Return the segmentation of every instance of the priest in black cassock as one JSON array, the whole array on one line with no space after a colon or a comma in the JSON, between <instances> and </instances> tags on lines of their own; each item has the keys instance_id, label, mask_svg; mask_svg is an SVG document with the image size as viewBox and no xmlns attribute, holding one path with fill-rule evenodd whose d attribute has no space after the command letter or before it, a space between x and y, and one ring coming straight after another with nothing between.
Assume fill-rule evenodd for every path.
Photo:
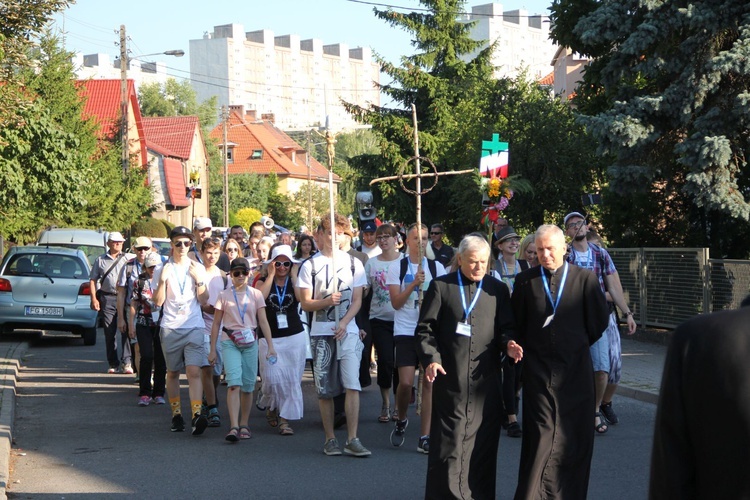
<instances>
[{"instance_id":1,"label":"priest in black cassock","mask_svg":"<svg viewBox=\"0 0 750 500\"><path fill-rule=\"evenodd\" d=\"M657 411L652 456L649 496L653 500L690 499L750 499L750 362L750 301L747 297L740 310L725 311L699 316L684 323L675 330L666 357Z\"/></svg>"},{"instance_id":2,"label":"priest in black cassock","mask_svg":"<svg viewBox=\"0 0 750 500\"><path fill-rule=\"evenodd\" d=\"M458 249L459 270L433 280L428 287L415 332L417 352L427 380L433 381L433 406L425 497L430 499L445 498L495 499L497 451L501 428L501 396L498 381L501 365L501 350L506 350L510 357L520 361L523 351L512 339L514 325L508 289L503 283L486 274L491 247L483 237L469 235L462 240Z\"/></svg>"},{"instance_id":3,"label":"priest in black cassock","mask_svg":"<svg viewBox=\"0 0 750 500\"><path fill-rule=\"evenodd\" d=\"M537 230L535 242L540 265L517 274L511 301L517 326L515 340L524 348L523 401L523 437L516 499L558 498L563 499L586 499L590 468L594 444L595 398L594 375L589 346L600 338L608 323L608 308L597 278L591 271L565 262L566 244L562 229L552 225L543 225Z\"/></svg>"}]
</instances>

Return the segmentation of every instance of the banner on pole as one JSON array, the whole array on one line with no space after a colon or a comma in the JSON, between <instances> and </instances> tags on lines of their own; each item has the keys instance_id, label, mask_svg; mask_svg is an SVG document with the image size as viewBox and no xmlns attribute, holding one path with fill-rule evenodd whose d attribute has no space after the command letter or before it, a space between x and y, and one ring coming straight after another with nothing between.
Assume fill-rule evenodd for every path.
<instances>
[{"instance_id":1,"label":"banner on pole","mask_svg":"<svg viewBox=\"0 0 750 500\"><path fill-rule=\"evenodd\" d=\"M507 142L501 142L498 134L493 134L491 141L482 141L482 149L479 169L480 175L492 178L498 177L501 178L508 178L509 152L509 146Z\"/></svg>"}]
</instances>

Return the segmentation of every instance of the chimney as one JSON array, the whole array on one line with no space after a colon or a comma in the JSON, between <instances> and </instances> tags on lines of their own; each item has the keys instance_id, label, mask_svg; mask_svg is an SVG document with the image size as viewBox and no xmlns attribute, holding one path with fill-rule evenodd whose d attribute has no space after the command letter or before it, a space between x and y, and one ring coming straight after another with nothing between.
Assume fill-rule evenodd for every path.
<instances>
[{"instance_id":1,"label":"chimney","mask_svg":"<svg viewBox=\"0 0 750 500\"><path fill-rule=\"evenodd\" d=\"M257 111L253 109L254 110L247 110L245 116L245 121L248 122L254 122L258 119L256 118L257 114Z\"/></svg>"},{"instance_id":2,"label":"chimney","mask_svg":"<svg viewBox=\"0 0 750 500\"><path fill-rule=\"evenodd\" d=\"M240 117L244 116L245 111L244 110L244 105L229 105L228 108L230 112L234 112L238 114L239 114Z\"/></svg>"},{"instance_id":3,"label":"chimney","mask_svg":"<svg viewBox=\"0 0 750 500\"><path fill-rule=\"evenodd\" d=\"M267 121L273 124L275 123L275 117L274 113L264 113L260 116L263 121Z\"/></svg>"},{"instance_id":4,"label":"chimney","mask_svg":"<svg viewBox=\"0 0 750 500\"><path fill-rule=\"evenodd\" d=\"M287 156L292 162L296 164L296 152L297 148L293 146L281 146L280 145L279 150Z\"/></svg>"}]
</instances>

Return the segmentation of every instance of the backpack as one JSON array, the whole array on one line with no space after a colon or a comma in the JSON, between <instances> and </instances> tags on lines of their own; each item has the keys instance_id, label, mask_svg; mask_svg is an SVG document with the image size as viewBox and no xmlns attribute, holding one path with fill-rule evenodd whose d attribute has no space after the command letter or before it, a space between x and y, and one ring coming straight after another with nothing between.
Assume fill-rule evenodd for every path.
<instances>
[{"instance_id":1,"label":"backpack","mask_svg":"<svg viewBox=\"0 0 750 500\"><path fill-rule=\"evenodd\" d=\"M399 280L402 284L407 272L407 268L409 261L409 257L405 256L400 263L400 271ZM430 259L426 259L428 266L432 279L437 278L437 273L435 260Z\"/></svg>"}]
</instances>

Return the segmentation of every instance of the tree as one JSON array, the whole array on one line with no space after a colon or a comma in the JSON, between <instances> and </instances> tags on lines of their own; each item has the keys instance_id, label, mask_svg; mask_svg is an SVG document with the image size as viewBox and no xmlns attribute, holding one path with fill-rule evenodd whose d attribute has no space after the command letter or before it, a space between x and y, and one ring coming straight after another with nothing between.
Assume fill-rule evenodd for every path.
<instances>
[{"instance_id":1,"label":"tree","mask_svg":"<svg viewBox=\"0 0 750 500\"><path fill-rule=\"evenodd\" d=\"M746 63L750 55L750 19L745 2L739 0L674 2L558 0L553 5L553 37L577 52L597 57L586 73L577 104L582 113L581 120L598 140L600 154L610 156L608 171L612 196L608 220L632 241L657 239L659 244L708 245L714 254L745 257L750 240L750 205L748 201L750 178L746 166L750 114L749 81ZM631 219L626 221L616 210L629 203Z\"/></svg>"},{"instance_id":2,"label":"tree","mask_svg":"<svg viewBox=\"0 0 750 500\"><path fill-rule=\"evenodd\" d=\"M241 225L245 228L249 228L251 224L260 220L262 216L261 211L255 208L249 207L245 207L237 211L234 215L234 221L237 225Z\"/></svg>"},{"instance_id":3,"label":"tree","mask_svg":"<svg viewBox=\"0 0 750 500\"><path fill-rule=\"evenodd\" d=\"M143 116L198 116L202 128L206 130L217 122L218 114L218 98L213 96L198 104L196 93L187 79L180 82L173 78L168 78L164 84L156 83L141 85L138 92L140 105Z\"/></svg>"}]
</instances>

